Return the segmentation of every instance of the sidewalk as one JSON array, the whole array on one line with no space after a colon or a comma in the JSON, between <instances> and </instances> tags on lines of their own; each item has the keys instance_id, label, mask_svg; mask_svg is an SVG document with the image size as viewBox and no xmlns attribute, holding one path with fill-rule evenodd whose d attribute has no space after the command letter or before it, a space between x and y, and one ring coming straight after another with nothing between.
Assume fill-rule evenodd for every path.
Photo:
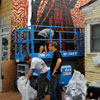
<instances>
[{"instance_id":1,"label":"sidewalk","mask_svg":"<svg viewBox=\"0 0 100 100\"><path fill-rule=\"evenodd\" d=\"M0 93L0 100L21 100L21 95L17 92L11 92L7 93ZM43 100L50 100L48 99L50 98L48 94ZM61 100L64 100L64 92L62 92L63 99ZM85 99L88 100L90 99Z\"/></svg>"}]
</instances>

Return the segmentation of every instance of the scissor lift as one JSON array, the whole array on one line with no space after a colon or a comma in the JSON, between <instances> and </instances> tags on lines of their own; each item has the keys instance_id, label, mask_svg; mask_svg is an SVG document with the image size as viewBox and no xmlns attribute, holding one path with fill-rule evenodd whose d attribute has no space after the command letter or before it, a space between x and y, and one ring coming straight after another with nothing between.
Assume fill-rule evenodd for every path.
<instances>
[{"instance_id":1,"label":"scissor lift","mask_svg":"<svg viewBox=\"0 0 100 100\"><path fill-rule=\"evenodd\" d=\"M43 40L47 42L47 44L51 41L56 41L59 45L59 50L61 53L64 60L66 60L76 58L82 56L84 56L84 31L83 33L84 29L83 28L71 27L67 27L55 26L51 26L35 25L31 25L33 26L28 26L24 28L18 29L15 30L14 33L15 50L15 60L18 62L23 62L26 55L30 55L32 57L39 57L45 60L46 61L50 61L52 57L53 53L48 51L48 53L41 53L35 52L36 47L35 46L35 45L39 45L40 40ZM50 30L50 38L48 39L39 39L35 38L36 34L44 28L49 28ZM54 39L51 38L51 28L54 28L58 30L69 30L67 31L56 31L57 35L58 33L58 38ZM76 45L76 48L78 49L69 50L71 49L63 49L63 44L62 46L63 42L66 45L72 43L70 44ZM75 38L71 38L70 40L70 37L66 39L67 38L63 38L63 34L74 34L72 35L77 37ZM70 30L72 31L69 31Z\"/></svg>"},{"instance_id":2,"label":"scissor lift","mask_svg":"<svg viewBox=\"0 0 100 100\"><path fill-rule=\"evenodd\" d=\"M53 54L53 53L48 51L48 53L41 53L37 52L37 51L39 48L40 40L46 41L46 42L48 45L50 41L56 41L58 43L59 47L60 48L58 48L62 55L63 60L70 60L78 58L82 56L84 56L84 30L83 28L69 27L53 26L47 26L35 25L31 25L33 26L24 27L26 28L16 29L14 32L15 51L15 60L21 64L18 64L17 73L17 77L20 77L22 75L26 75L27 71L27 67L28 68L26 64L22 64L24 62L24 58L26 55L30 55L33 59L33 57L37 57L41 58L49 64L47 65L50 66L49 62L51 61ZM62 71L60 83L62 85L67 85L68 83L68 82L72 76L72 67L69 65L66 64L61 67ZM39 39L35 37L40 30L45 28L49 28L50 30L50 38L46 39ZM56 34L58 34L58 37L54 39L51 38L51 28L55 28L56 30ZM72 34L72 35L71 39L70 37L66 39L65 37L64 39L64 35L69 35L67 34ZM67 45L75 47L72 49L63 47ZM47 78L51 78L49 76L50 70L47 72L49 72ZM33 75L35 74L38 75L38 73L36 70L35 73ZM61 31L62 29L65 31ZM60 31L58 31L59 29ZM38 46L38 49L37 48Z\"/></svg>"}]
</instances>

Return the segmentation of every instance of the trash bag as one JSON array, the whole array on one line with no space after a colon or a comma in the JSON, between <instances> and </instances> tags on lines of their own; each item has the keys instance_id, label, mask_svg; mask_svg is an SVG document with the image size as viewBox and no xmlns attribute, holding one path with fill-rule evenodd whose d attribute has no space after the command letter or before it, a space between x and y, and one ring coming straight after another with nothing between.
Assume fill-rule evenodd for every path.
<instances>
[{"instance_id":1,"label":"trash bag","mask_svg":"<svg viewBox=\"0 0 100 100\"><path fill-rule=\"evenodd\" d=\"M100 66L100 57L98 53L97 56L93 57L92 58L93 62L95 66L96 67Z\"/></svg>"},{"instance_id":2,"label":"trash bag","mask_svg":"<svg viewBox=\"0 0 100 100\"><path fill-rule=\"evenodd\" d=\"M22 100L32 100L36 99L37 95L37 91L30 86L30 82L28 80L27 84L26 81L25 76L21 76L17 81L17 87L22 96Z\"/></svg>"},{"instance_id":3,"label":"trash bag","mask_svg":"<svg viewBox=\"0 0 100 100\"><path fill-rule=\"evenodd\" d=\"M74 70L74 71L73 75L71 79L66 87L65 96L65 100L85 100L86 98L87 90L87 86L86 85L87 81L85 77L84 78L84 74L83 76L79 71Z\"/></svg>"}]
</instances>

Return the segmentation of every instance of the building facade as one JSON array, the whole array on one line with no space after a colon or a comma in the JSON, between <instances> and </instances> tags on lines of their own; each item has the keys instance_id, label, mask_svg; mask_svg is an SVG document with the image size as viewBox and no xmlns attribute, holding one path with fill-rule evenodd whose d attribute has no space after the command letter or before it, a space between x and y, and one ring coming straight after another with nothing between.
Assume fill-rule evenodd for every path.
<instances>
[{"instance_id":1,"label":"building facade","mask_svg":"<svg viewBox=\"0 0 100 100\"><path fill-rule=\"evenodd\" d=\"M2 64L7 63L4 61L8 61L9 58L10 60L10 45L7 45L11 43L10 42L11 37L10 39L11 29L11 8L12 10L11 4L11 0L6 1L8 0L0 0L0 91L2 91L4 87L3 88L4 85L2 84L5 84L7 82L7 84L11 83L7 81L5 82L5 80L6 79L2 80L4 76L4 78L5 78L5 74L3 70L4 70L2 66L4 65ZM7 70L8 70L7 66L6 69ZM9 76L8 72L7 73ZM2 72L1 70L2 68Z\"/></svg>"},{"instance_id":2,"label":"building facade","mask_svg":"<svg viewBox=\"0 0 100 100\"><path fill-rule=\"evenodd\" d=\"M14 89L14 84L16 77L16 65L14 61L14 30L17 29L25 27L28 25L34 25L32 24L41 25L45 25L62 26L67 26L80 27L84 27L83 21L84 19L84 14L80 11L80 7L86 4L92 0L62 0L64 1L60 0L0 0L0 89L7 91L7 90ZM66 36L66 35L63 37L67 38L71 37L73 38L75 36ZM2 72L1 70L2 68ZM13 85L10 85L11 84Z\"/></svg>"},{"instance_id":3,"label":"building facade","mask_svg":"<svg viewBox=\"0 0 100 100\"><path fill-rule=\"evenodd\" d=\"M100 78L100 67L95 67L94 63L93 62L93 57L97 56L98 53L100 53L100 45L99 47L100 41L100 0L98 0L82 8L82 12L85 14L85 18L84 22L85 26L85 72L86 78L87 78L89 82L98 81Z\"/></svg>"}]
</instances>

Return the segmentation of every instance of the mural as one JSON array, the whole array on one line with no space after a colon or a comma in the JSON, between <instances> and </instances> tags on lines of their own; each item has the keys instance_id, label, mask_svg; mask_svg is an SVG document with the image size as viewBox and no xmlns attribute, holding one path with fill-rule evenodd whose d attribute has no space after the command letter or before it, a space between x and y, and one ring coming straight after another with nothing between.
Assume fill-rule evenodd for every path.
<instances>
[{"instance_id":1,"label":"mural","mask_svg":"<svg viewBox=\"0 0 100 100\"><path fill-rule=\"evenodd\" d=\"M32 9L32 13L31 22L32 26L34 24L44 25L63 26L73 26L73 23L70 11L70 9L73 9L77 1L78 0L71 0L73 1L67 0L36 0L34 1L32 0L32 5L31 3Z\"/></svg>"},{"instance_id":2,"label":"mural","mask_svg":"<svg viewBox=\"0 0 100 100\"><path fill-rule=\"evenodd\" d=\"M80 7L84 5L90 1L92 0L12 0L12 19L11 21L12 25L11 42L11 53L15 52L14 51L14 37L13 30L15 29L24 27L31 24L32 26L33 24L40 25L48 25L59 26L63 26L80 27L84 27L83 22L84 18L84 14L80 11ZM63 38L74 38L74 35L72 34L63 34ZM70 49L73 49L73 45L69 44L70 45L62 44L64 45L63 48L66 49L70 47ZM61 29L62 31L64 30L62 29ZM13 58L12 56L11 58Z\"/></svg>"},{"instance_id":3,"label":"mural","mask_svg":"<svg viewBox=\"0 0 100 100\"><path fill-rule=\"evenodd\" d=\"M31 6L32 10L31 11L31 18L30 16L31 25L49 25L53 26L51 25L58 26L74 26L74 25L76 26L75 22L77 22L74 20L81 21L79 20L83 21L84 17L84 16L81 12L79 8L89 2L91 0L83 0L85 1L81 0L29 0L29 2L32 2L28 5ZM82 22L80 24L78 21L78 26L76 27L80 26L81 28Z\"/></svg>"},{"instance_id":4,"label":"mural","mask_svg":"<svg viewBox=\"0 0 100 100\"><path fill-rule=\"evenodd\" d=\"M11 59L14 59L14 30L17 29L22 28L27 26L28 14L28 1L26 0L12 0L12 10L11 23L11 57L10 55Z\"/></svg>"}]
</instances>

